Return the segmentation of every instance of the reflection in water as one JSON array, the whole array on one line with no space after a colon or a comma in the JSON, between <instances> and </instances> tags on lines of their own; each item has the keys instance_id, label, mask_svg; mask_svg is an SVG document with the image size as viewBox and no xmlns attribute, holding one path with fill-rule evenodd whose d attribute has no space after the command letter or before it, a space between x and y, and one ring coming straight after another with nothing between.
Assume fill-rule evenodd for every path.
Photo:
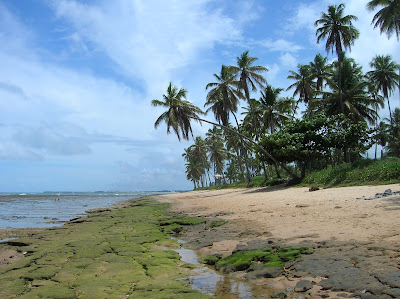
<instances>
[{"instance_id":1,"label":"reflection in water","mask_svg":"<svg viewBox=\"0 0 400 299\"><path fill-rule=\"evenodd\" d=\"M207 267L204 267L193 270L197 274L188 278L192 288L201 292L207 295L213 296L216 298L225 298L223 299L238 298L244 299L253 298L251 285L249 283L239 282L219 274ZM197 255L195 251L181 247L181 248L174 250L179 253L182 261L189 263L198 265L199 264ZM178 240L178 243L183 244L186 242Z\"/></svg>"}]
</instances>

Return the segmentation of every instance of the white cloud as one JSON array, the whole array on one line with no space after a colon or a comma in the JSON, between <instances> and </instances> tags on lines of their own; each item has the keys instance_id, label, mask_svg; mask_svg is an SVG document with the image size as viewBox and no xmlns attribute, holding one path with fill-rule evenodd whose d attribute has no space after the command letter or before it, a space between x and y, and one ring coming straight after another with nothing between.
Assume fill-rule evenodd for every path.
<instances>
[{"instance_id":1,"label":"white cloud","mask_svg":"<svg viewBox=\"0 0 400 299\"><path fill-rule=\"evenodd\" d=\"M287 52L283 54L282 54L279 59L282 65L287 67L292 68L296 67L298 63L296 57L295 57L291 54Z\"/></svg>"},{"instance_id":2,"label":"white cloud","mask_svg":"<svg viewBox=\"0 0 400 299\"><path fill-rule=\"evenodd\" d=\"M241 38L241 34L235 25L234 21L222 14L221 10L209 11L205 10L210 0L194 1L162 1L158 0L146 1L134 1L123 0L119 1L103 1L97 6L82 4L76 1L58 1L53 3L58 17L63 18L72 23L75 29L74 36L79 36L79 42L83 39L95 45L99 51L103 51L129 75L144 81L151 95L156 95L163 91L171 77L171 72L192 62L197 58L200 51L211 48L217 43L229 42Z\"/></svg>"},{"instance_id":3,"label":"white cloud","mask_svg":"<svg viewBox=\"0 0 400 299\"><path fill-rule=\"evenodd\" d=\"M260 42L261 45L266 47L267 48L271 51L275 51L290 52L290 53L297 52L302 49L303 49L303 47L293 42L282 39L279 39L275 40L265 40Z\"/></svg>"}]
</instances>

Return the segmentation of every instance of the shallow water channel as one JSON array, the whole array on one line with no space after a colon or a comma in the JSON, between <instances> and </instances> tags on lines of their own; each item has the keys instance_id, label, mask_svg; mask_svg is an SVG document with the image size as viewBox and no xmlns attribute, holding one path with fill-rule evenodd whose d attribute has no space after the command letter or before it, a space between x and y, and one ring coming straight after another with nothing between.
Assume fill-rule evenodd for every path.
<instances>
[{"instance_id":1,"label":"shallow water channel","mask_svg":"<svg viewBox=\"0 0 400 299\"><path fill-rule=\"evenodd\" d=\"M260 287L250 284L250 283L238 281L219 274L213 270L207 267L201 267L194 270L196 275L189 277L190 287L203 293L218 298L239 298L244 299L257 297L260 291ZM181 257L182 261L196 265L199 265L198 257L195 251L182 247L186 242L181 240L177 240L181 245L179 249L174 249Z\"/></svg>"}]
</instances>

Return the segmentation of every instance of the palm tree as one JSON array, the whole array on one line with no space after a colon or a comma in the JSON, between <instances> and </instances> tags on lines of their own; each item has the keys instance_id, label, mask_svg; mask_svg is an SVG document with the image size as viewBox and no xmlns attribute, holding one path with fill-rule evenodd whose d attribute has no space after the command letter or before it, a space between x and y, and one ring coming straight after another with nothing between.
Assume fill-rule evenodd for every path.
<instances>
[{"instance_id":1,"label":"palm tree","mask_svg":"<svg viewBox=\"0 0 400 299\"><path fill-rule=\"evenodd\" d=\"M390 104L389 97L395 88L399 86L399 76L396 71L400 70L400 65L396 64L392 59L390 55L382 56L384 55L378 55L373 58L370 64L373 69L372 71L368 72L368 77L369 75L371 81L375 83L378 90L382 92L383 97L387 99L388 106L389 112L389 116L392 132L392 140L395 136L392 114ZM397 149L393 149L396 156L397 154Z\"/></svg>"},{"instance_id":2,"label":"palm tree","mask_svg":"<svg viewBox=\"0 0 400 299\"><path fill-rule=\"evenodd\" d=\"M368 77L369 75L371 81L375 83L378 90L382 92L383 96L387 99L388 107L389 111L390 119L392 119L392 114L389 99L389 97L397 86L398 88L399 76L396 72L400 69L400 65L396 64L392 59L390 55L382 56L384 55L376 55L372 60L370 64L371 67L374 68L372 71L368 72Z\"/></svg>"},{"instance_id":3,"label":"palm tree","mask_svg":"<svg viewBox=\"0 0 400 299\"><path fill-rule=\"evenodd\" d=\"M239 89L244 91L245 97L248 102L250 101L250 91L257 91L257 86L262 87L266 83L266 79L260 74L269 70L268 68L261 66L253 66L252 64L259 59L258 58L249 56L249 50L242 53L240 57L237 57L237 66L231 66L230 68L234 74L236 74L239 78Z\"/></svg>"},{"instance_id":4,"label":"palm tree","mask_svg":"<svg viewBox=\"0 0 400 299\"><path fill-rule=\"evenodd\" d=\"M362 68L351 58L344 57L339 67L339 62L334 63L334 76L327 82L331 90L327 92L322 92L323 98L322 100L323 104L320 108L328 115L334 115L343 112L348 117L354 121L367 121L372 124L373 124L378 116L373 106L377 104L377 99L371 98L368 92L368 87L369 83L365 78L362 72ZM339 84L342 88L343 110L338 104L339 92ZM341 80L341 84L337 81L339 77L337 74L340 68L342 73Z\"/></svg>"},{"instance_id":5,"label":"palm tree","mask_svg":"<svg viewBox=\"0 0 400 299\"><path fill-rule=\"evenodd\" d=\"M367 3L367 8L372 11L379 6L383 7L375 14L371 23L375 23L373 28L380 27L381 33L385 32L388 35L389 39L394 32L396 35L397 39L399 39L400 33L400 0L372 0Z\"/></svg>"},{"instance_id":6,"label":"palm tree","mask_svg":"<svg viewBox=\"0 0 400 299\"><path fill-rule=\"evenodd\" d=\"M241 108L245 111L241 113L244 117L242 125L243 129L249 133L253 136L255 141L258 141L261 136L264 132L264 128L263 115L264 110L262 104L257 100L253 98L249 100L250 106Z\"/></svg>"},{"instance_id":7,"label":"palm tree","mask_svg":"<svg viewBox=\"0 0 400 299\"><path fill-rule=\"evenodd\" d=\"M167 92L163 96L164 101L162 101L155 99L151 101L152 106L161 106L169 109L161 114L156 121L154 125L156 129L164 120L167 125L167 134L169 134L171 127L176 134L180 142L181 139L181 134L183 139L188 140L189 138L189 132L193 136L192 128L190 121L192 119L199 121L199 115L204 114L201 109L189 102L190 101L185 100L187 93L186 89L182 88L178 89L175 85L174 87L171 82L167 88Z\"/></svg>"},{"instance_id":8,"label":"palm tree","mask_svg":"<svg viewBox=\"0 0 400 299\"><path fill-rule=\"evenodd\" d=\"M383 7L377 12L373 18L372 22L373 24L375 21L374 28L379 26L381 34L385 32L389 38L395 33L398 41L400 36L400 0L373 0L368 2L367 7L369 10L373 10L379 6ZM399 74L400 76L400 69ZM400 80L399 83L400 86Z\"/></svg>"},{"instance_id":9,"label":"palm tree","mask_svg":"<svg viewBox=\"0 0 400 299\"><path fill-rule=\"evenodd\" d=\"M368 81L368 88L367 86L369 96L373 99L374 104L373 102L372 106L375 111L376 116L374 122L375 131L377 131L378 127L378 118L379 120L378 109L385 107L384 106L384 100L383 96L379 94L379 91L375 83L371 79L367 74L366 78ZM377 149L378 143L379 145L378 139L375 138L375 153L374 157L376 161L377 158Z\"/></svg>"},{"instance_id":10,"label":"palm tree","mask_svg":"<svg viewBox=\"0 0 400 299\"><path fill-rule=\"evenodd\" d=\"M290 104L293 100L292 99L288 100L287 98L278 98L280 92L284 90L281 88L275 88L268 84L263 91L261 91L260 103L262 104L263 112L264 129L269 128L271 134L275 134L275 129L279 127L285 123L285 121L291 118L290 114L292 105Z\"/></svg>"},{"instance_id":11,"label":"palm tree","mask_svg":"<svg viewBox=\"0 0 400 299\"><path fill-rule=\"evenodd\" d=\"M343 48L351 50L351 47L354 43L355 39L357 39L359 35L359 31L353 26L352 21L357 19L357 17L353 15L343 15L345 6L343 3L339 5L330 5L328 8L328 13L322 12L321 19L319 19L315 22L315 26L320 26L316 32L318 44L322 39L326 39L326 50L328 53L335 50L338 57L339 67L338 77L339 87L338 85L339 93L339 100L342 114L344 111L344 107L342 95L341 78L341 61L343 57Z\"/></svg>"},{"instance_id":12,"label":"palm tree","mask_svg":"<svg viewBox=\"0 0 400 299\"><path fill-rule=\"evenodd\" d=\"M315 80L316 86L317 91L322 91L324 82L326 82L331 74L332 65L328 64L327 63L327 57L323 57L320 53L315 56L314 61L309 64L311 76L312 79Z\"/></svg>"},{"instance_id":13,"label":"palm tree","mask_svg":"<svg viewBox=\"0 0 400 299\"><path fill-rule=\"evenodd\" d=\"M167 89L167 93L163 95L164 101L156 100L152 100L151 103L154 106L162 106L169 109L161 114L155 122L155 128L157 128L164 119L167 125L167 133L170 133L170 127L173 128L179 141L181 137L180 134L182 131L182 137L188 141L190 132L193 137L190 120L193 119L199 122L203 122L220 127L233 133L238 135L256 147L265 155L270 159L281 166L292 178L297 179L297 176L292 173L288 168L278 161L272 156L261 146L246 136L228 127L199 117L200 114L204 114L201 109L187 101L182 99L186 97L187 91L182 88L178 90L178 88L170 83Z\"/></svg>"},{"instance_id":14,"label":"palm tree","mask_svg":"<svg viewBox=\"0 0 400 299\"><path fill-rule=\"evenodd\" d=\"M229 124L229 114L232 113L236 119L235 113L237 112L239 99L243 99L244 97L242 93L239 89L239 82L235 80L236 76L232 73L230 68L222 64L220 75L214 74L214 76L218 82L208 83L205 90L211 88L207 95L205 106L211 105L211 107L207 109L206 113L211 110L214 114L216 120L226 126Z\"/></svg>"},{"instance_id":15,"label":"palm tree","mask_svg":"<svg viewBox=\"0 0 400 299\"><path fill-rule=\"evenodd\" d=\"M394 111L392 119L390 121L390 130L392 134L391 139L390 137L388 141L386 146L389 155L393 155L396 157L400 156L399 155L400 141L400 109L397 107ZM383 119L387 122L387 118Z\"/></svg>"},{"instance_id":16,"label":"palm tree","mask_svg":"<svg viewBox=\"0 0 400 299\"><path fill-rule=\"evenodd\" d=\"M288 90L294 88L293 97L297 96L298 94L299 98L296 104L296 111L298 106L299 102L303 102L307 104L313 100L316 87L316 83L313 80L311 69L309 65L304 65L298 64L298 72L290 70L290 74L292 74L287 77L288 79L297 80L286 89Z\"/></svg>"},{"instance_id":17,"label":"palm tree","mask_svg":"<svg viewBox=\"0 0 400 299\"><path fill-rule=\"evenodd\" d=\"M214 178L216 174L223 174L224 162L226 158L226 150L224 146L223 140L222 129L218 129L215 125L211 130L210 128L206 134L207 137L206 140L208 146L208 150L209 156L210 161L214 163Z\"/></svg>"},{"instance_id":18,"label":"palm tree","mask_svg":"<svg viewBox=\"0 0 400 299\"><path fill-rule=\"evenodd\" d=\"M196 161L203 168L202 172L205 178L205 176L207 171L207 174L210 168L210 164L207 158L208 145L207 144L205 140L204 140L199 136L195 138L195 143L189 147L189 148L191 155L191 159L189 160ZM209 180L211 184L210 177L209 179Z\"/></svg>"}]
</instances>

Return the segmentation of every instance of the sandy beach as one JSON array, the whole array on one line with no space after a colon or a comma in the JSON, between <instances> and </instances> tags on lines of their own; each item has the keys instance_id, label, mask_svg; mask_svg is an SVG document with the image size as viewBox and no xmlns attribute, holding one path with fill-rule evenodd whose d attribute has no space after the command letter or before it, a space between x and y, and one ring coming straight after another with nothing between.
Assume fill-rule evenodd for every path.
<instances>
[{"instance_id":1,"label":"sandy beach","mask_svg":"<svg viewBox=\"0 0 400 299\"><path fill-rule=\"evenodd\" d=\"M262 248L267 246L304 245L312 249L313 253L288 266L280 275L265 274L263 279L255 279L252 273L234 273L238 278L251 277L256 284L276 288L295 290L299 283L309 284L306 291L300 291L302 298L345 298L352 296L359 298L400 298L400 195L393 195L375 199L376 193L383 193L389 189L393 192L400 191L400 184L375 186L361 186L323 189L311 192L306 188L277 186L272 188L232 189L209 191L198 191L162 196L161 201L170 203L172 210L177 213L216 219L227 220L227 224L219 228L186 234L188 244L198 251L200 255L219 254L226 257L235 251ZM288 293L288 298L297 298L296 294Z\"/></svg>"},{"instance_id":2,"label":"sandy beach","mask_svg":"<svg viewBox=\"0 0 400 299\"><path fill-rule=\"evenodd\" d=\"M222 219L239 221L240 225L247 225L251 228L271 233L275 237L289 239L293 242L308 239L319 241L333 239L340 241L347 241L351 240L362 241L384 242L400 246L400 196L392 196L380 199L366 200L356 198L372 198L377 193L382 193L386 190L400 191L400 184L372 186L362 186L322 189L311 193L308 188L286 187L243 189L231 189L211 191L198 191L162 196L166 202L172 203L172 210L198 216L221 215Z\"/></svg>"}]
</instances>

